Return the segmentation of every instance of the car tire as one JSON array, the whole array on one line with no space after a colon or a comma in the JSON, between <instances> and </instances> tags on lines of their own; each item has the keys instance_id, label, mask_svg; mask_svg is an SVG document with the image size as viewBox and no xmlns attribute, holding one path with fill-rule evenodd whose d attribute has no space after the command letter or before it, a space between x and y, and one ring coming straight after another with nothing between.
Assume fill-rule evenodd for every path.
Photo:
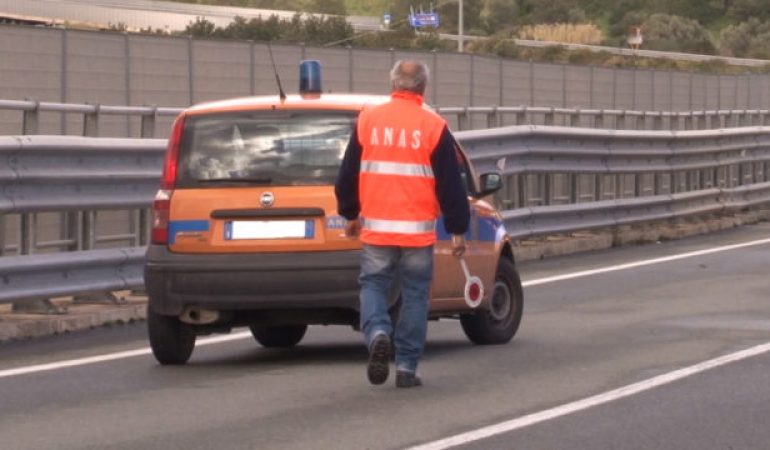
<instances>
[{"instance_id":1,"label":"car tire","mask_svg":"<svg viewBox=\"0 0 770 450\"><path fill-rule=\"evenodd\" d=\"M153 354L158 362L163 365L179 365L184 364L189 360L195 345L196 336L191 326L180 321L177 317L162 315L155 312L148 305L147 312L147 320L149 339Z\"/></svg>"},{"instance_id":2,"label":"car tire","mask_svg":"<svg viewBox=\"0 0 770 450\"><path fill-rule=\"evenodd\" d=\"M296 345L301 341L305 334L307 329L307 325L268 326L255 326L250 326L251 332L256 341L263 346L269 348L283 348L292 347Z\"/></svg>"},{"instance_id":3,"label":"car tire","mask_svg":"<svg viewBox=\"0 0 770 450\"><path fill-rule=\"evenodd\" d=\"M511 260L503 258L498 263L491 299L488 308L459 316L462 327L469 340L476 344L482 345L501 344L509 342L515 335L519 327L523 310L523 292L521 282L515 266Z\"/></svg>"}]
</instances>

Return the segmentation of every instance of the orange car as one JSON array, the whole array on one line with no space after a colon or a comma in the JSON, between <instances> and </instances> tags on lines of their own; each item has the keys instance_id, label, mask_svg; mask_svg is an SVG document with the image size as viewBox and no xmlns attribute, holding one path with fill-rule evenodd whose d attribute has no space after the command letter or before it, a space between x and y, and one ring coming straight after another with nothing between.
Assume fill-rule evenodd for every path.
<instances>
[{"instance_id":1,"label":"orange car","mask_svg":"<svg viewBox=\"0 0 770 450\"><path fill-rule=\"evenodd\" d=\"M386 96L304 93L282 99L277 96L252 97L204 104L188 108L176 118L170 138L160 187L153 204L152 241L147 250L144 279L149 298L147 315L150 344L160 364L184 364L191 356L197 335L228 331L235 326L248 326L256 340L265 347L291 347L300 342L309 324L344 324L358 328L358 283L360 242L344 237L345 219L337 214L333 184L357 115L366 106L388 101ZM499 173L476 175L467 157L458 146L457 154L466 184L472 213L465 258L470 273L480 279L484 289L480 298L467 300L466 275L451 251L448 236L439 222L430 305L430 319L459 318L467 337L477 344L506 343L516 334L521 318L524 298L510 243L499 214L484 198L502 187ZM400 294L392 292L390 309L397 315ZM481 294L476 286L470 286L471 296Z\"/></svg>"}]
</instances>

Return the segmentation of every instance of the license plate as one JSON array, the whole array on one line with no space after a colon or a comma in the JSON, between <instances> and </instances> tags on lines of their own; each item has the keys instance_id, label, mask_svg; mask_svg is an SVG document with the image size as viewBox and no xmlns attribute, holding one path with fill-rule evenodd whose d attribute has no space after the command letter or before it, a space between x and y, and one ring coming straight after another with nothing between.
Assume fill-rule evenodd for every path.
<instances>
[{"instance_id":1,"label":"license plate","mask_svg":"<svg viewBox=\"0 0 770 450\"><path fill-rule=\"evenodd\" d=\"M275 220L271 221L230 221L225 224L225 240L274 239L312 239L314 235L314 222L311 220L294 220L290 221L280 220Z\"/></svg>"}]
</instances>

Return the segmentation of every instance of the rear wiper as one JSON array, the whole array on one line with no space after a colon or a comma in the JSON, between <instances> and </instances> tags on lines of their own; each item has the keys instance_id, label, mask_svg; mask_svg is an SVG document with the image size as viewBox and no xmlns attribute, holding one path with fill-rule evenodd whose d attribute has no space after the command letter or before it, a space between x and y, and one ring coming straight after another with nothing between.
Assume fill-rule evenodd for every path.
<instances>
[{"instance_id":1,"label":"rear wiper","mask_svg":"<svg viewBox=\"0 0 770 450\"><path fill-rule=\"evenodd\" d=\"M225 184L230 183L239 183L257 184L268 185L272 183L273 179L264 177L256 178L258 177L250 177L242 178L244 177L234 178L226 178L216 178L202 179L196 180L200 183L221 183Z\"/></svg>"}]
</instances>

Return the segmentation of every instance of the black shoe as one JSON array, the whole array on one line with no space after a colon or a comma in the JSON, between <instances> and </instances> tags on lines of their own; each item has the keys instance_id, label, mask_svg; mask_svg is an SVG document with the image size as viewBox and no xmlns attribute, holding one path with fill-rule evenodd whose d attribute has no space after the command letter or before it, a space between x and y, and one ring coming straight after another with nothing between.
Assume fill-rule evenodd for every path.
<instances>
[{"instance_id":1,"label":"black shoe","mask_svg":"<svg viewBox=\"0 0 770 450\"><path fill-rule=\"evenodd\" d=\"M377 385L382 384L387 380L389 373L389 364L391 352L391 346L390 339L387 334L381 333L374 338L369 349L369 357L367 369L367 376L371 384Z\"/></svg>"},{"instance_id":2,"label":"black shoe","mask_svg":"<svg viewBox=\"0 0 770 450\"><path fill-rule=\"evenodd\" d=\"M407 371L397 370L396 375L396 387L405 388L421 386L422 384L421 378L413 372Z\"/></svg>"}]
</instances>

